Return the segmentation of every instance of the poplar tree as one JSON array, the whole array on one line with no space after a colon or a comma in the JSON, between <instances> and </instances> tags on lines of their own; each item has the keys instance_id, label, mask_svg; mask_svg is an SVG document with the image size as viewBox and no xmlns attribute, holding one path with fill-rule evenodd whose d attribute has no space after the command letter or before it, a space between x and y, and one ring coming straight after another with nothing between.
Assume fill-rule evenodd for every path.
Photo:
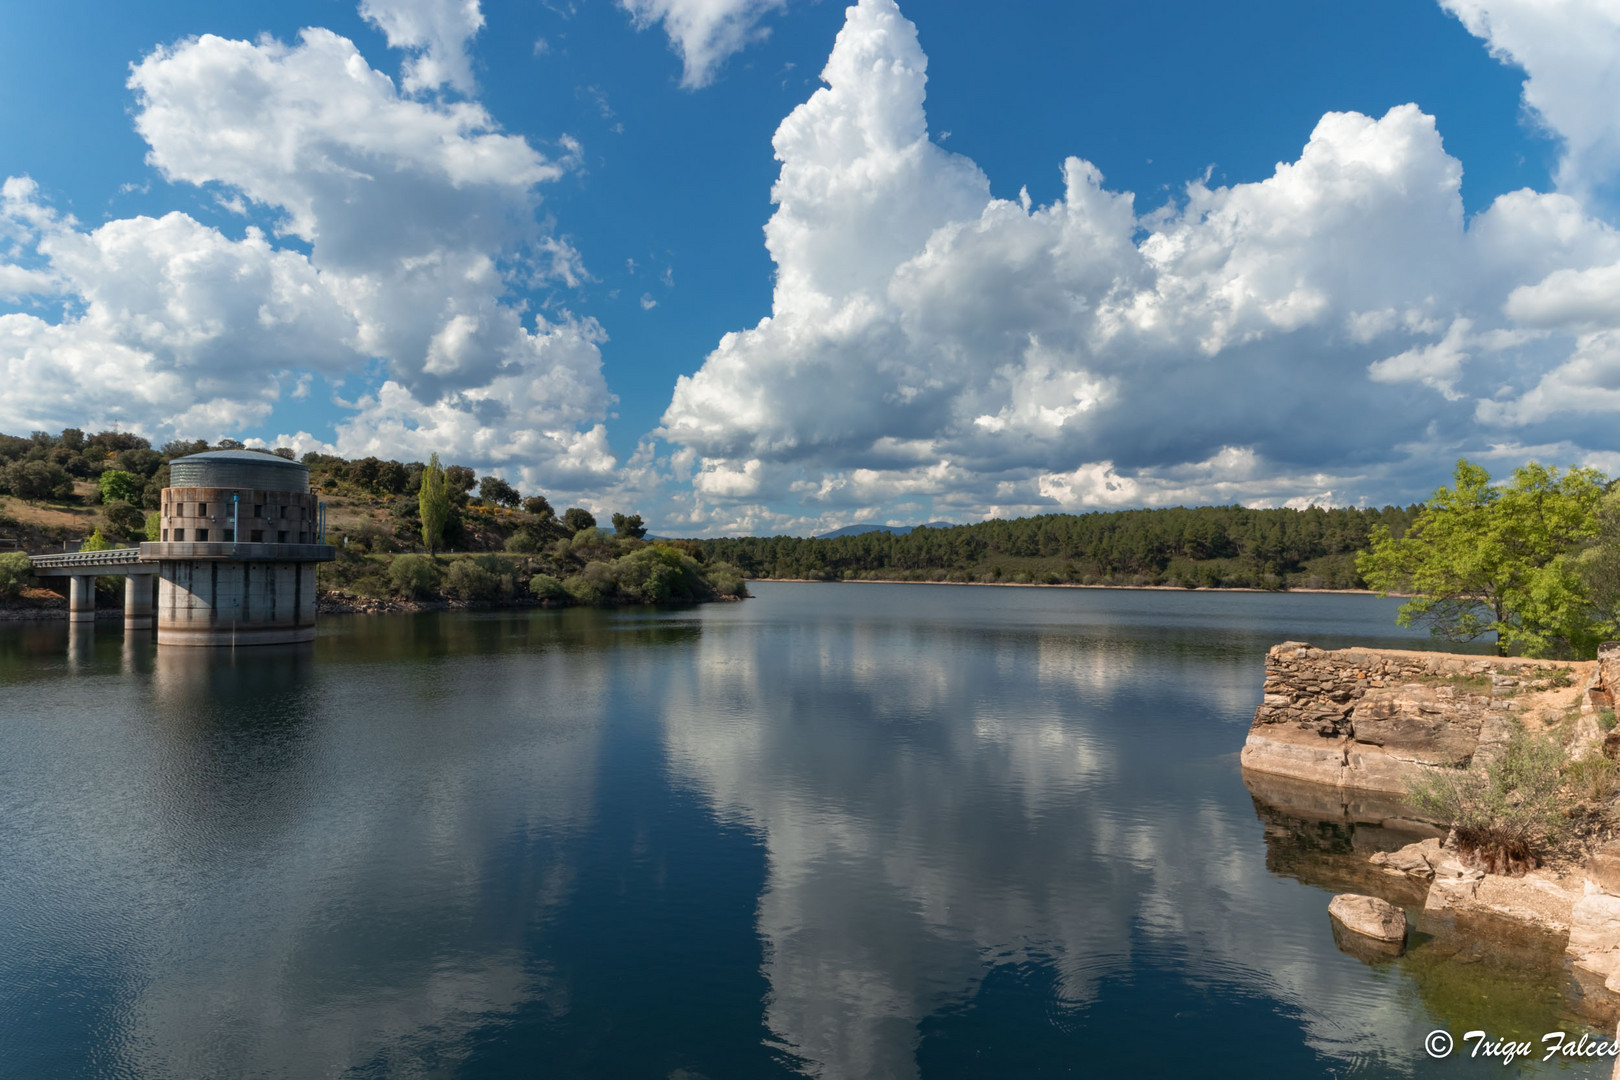
<instances>
[{"instance_id":1,"label":"poplar tree","mask_svg":"<svg viewBox=\"0 0 1620 1080\"><path fill-rule=\"evenodd\" d=\"M433 453L422 475L419 497L419 514L421 519L423 540L431 555L441 546L451 510L451 500L445 475L436 453Z\"/></svg>"}]
</instances>

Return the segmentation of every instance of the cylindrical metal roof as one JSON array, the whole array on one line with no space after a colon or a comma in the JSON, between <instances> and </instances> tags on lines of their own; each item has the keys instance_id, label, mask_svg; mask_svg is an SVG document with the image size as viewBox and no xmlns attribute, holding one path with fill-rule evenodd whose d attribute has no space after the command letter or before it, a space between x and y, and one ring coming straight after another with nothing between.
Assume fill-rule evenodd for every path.
<instances>
[{"instance_id":1,"label":"cylindrical metal roof","mask_svg":"<svg viewBox=\"0 0 1620 1080\"><path fill-rule=\"evenodd\" d=\"M272 455L244 450L225 450L197 454L173 460L170 464L170 487L239 488L268 491L309 492L309 471L307 466Z\"/></svg>"}]
</instances>

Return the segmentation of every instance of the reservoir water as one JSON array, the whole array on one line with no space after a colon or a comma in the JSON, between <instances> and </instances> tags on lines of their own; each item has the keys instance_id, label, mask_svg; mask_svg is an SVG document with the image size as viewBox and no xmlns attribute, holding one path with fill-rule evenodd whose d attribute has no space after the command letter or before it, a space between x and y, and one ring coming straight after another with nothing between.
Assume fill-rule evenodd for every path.
<instances>
[{"instance_id":1,"label":"reservoir water","mask_svg":"<svg viewBox=\"0 0 1620 1080\"><path fill-rule=\"evenodd\" d=\"M672 611L543 611L325 618L313 647L164 651L111 625L0 624L0 1075L7 1077L626 1077L677 1080L771 1077L1242 1077L1504 1075L1520 1068L1467 1057L1466 1029L1521 1039L1611 1022L1574 987L1557 941L1427 923L1401 959L1367 964L1335 946L1326 902L1358 881L1379 831L1255 800L1236 760L1260 692L1265 648L1283 640L1425 648L1426 638L1394 627L1395 602L1370 596L758 583L755 600ZM1607 1061L1531 1063L1534 1074L1608 1076ZM1435 1028L1454 1034L1458 1051L1437 1062L1423 1048Z\"/></svg>"}]
</instances>

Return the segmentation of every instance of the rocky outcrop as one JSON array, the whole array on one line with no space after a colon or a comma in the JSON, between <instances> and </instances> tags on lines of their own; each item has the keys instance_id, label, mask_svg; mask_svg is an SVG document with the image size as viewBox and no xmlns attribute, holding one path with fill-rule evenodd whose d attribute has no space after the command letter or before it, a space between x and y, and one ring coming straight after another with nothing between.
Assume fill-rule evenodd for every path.
<instances>
[{"instance_id":1,"label":"rocky outcrop","mask_svg":"<svg viewBox=\"0 0 1620 1080\"><path fill-rule=\"evenodd\" d=\"M1582 876L1542 868L1517 877L1489 874L1467 865L1435 838L1394 850L1374 853L1368 863L1388 874L1429 883L1422 907L1426 913L1461 914L1489 914L1533 925L1552 932L1572 932L1578 921L1581 893L1586 880ZM1615 938L1615 968L1620 970L1620 937ZM1606 931L1594 925L1593 934L1599 937Z\"/></svg>"},{"instance_id":2,"label":"rocky outcrop","mask_svg":"<svg viewBox=\"0 0 1620 1080\"><path fill-rule=\"evenodd\" d=\"M1382 942L1397 943L1404 942L1408 928L1406 916L1401 909L1377 897L1355 894L1339 894L1329 903L1329 914L1346 928L1356 933Z\"/></svg>"},{"instance_id":3,"label":"rocky outcrop","mask_svg":"<svg viewBox=\"0 0 1620 1080\"><path fill-rule=\"evenodd\" d=\"M1550 708L1580 707L1590 716L1607 684L1620 688L1620 645L1605 659L1594 662L1562 662L1375 649L1322 650L1301 642L1286 642L1268 651L1264 692L1240 758L1244 769L1335 787L1399 795L1411 782L1434 768L1467 766L1483 760L1505 741L1515 718L1524 715L1532 697L1546 699ZM1612 666L1615 683L1605 684L1600 676L1605 664ZM1589 743L1601 734L1593 719Z\"/></svg>"},{"instance_id":4,"label":"rocky outcrop","mask_svg":"<svg viewBox=\"0 0 1620 1080\"><path fill-rule=\"evenodd\" d=\"M1573 907L1567 951L1575 967L1598 977L1610 991L1620 992L1620 842L1612 842L1593 852L1587 864L1584 893Z\"/></svg>"},{"instance_id":5,"label":"rocky outcrop","mask_svg":"<svg viewBox=\"0 0 1620 1080\"><path fill-rule=\"evenodd\" d=\"M1440 839L1429 839L1418 843L1411 844L1392 852L1376 852L1369 859L1370 863L1389 873L1430 880L1435 877L1435 865L1444 858Z\"/></svg>"}]
</instances>

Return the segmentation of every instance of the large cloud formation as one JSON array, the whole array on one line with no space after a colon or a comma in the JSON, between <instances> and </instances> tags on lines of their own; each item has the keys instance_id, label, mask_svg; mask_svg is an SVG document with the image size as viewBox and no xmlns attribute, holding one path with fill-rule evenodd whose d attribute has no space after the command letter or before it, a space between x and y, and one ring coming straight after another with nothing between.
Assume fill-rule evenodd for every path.
<instances>
[{"instance_id":1,"label":"large cloud formation","mask_svg":"<svg viewBox=\"0 0 1620 1080\"><path fill-rule=\"evenodd\" d=\"M355 400L334 441L344 453L423 457L435 450L478 463L526 469L525 480L574 490L598 484L616 467L600 423L612 401L601 372L601 326L561 310L531 316L515 293L551 281L575 285L585 276L579 253L540 225L538 188L572 169L580 148L565 136L551 158L507 133L474 101L412 98L364 60L350 41L325 29L307 29L296 44L200 37L157 50L132 68L136 128L149 144L148 160L168 181L198 185L237 213L269 215L278 243L251 225L238 240L183 213L115 220L91 230L52 210L31 179L7 180L0 203L0 291L61 304L60 319L39 311L0 316L0 368L8 379L0 430L120 421L153 434L225 434L264 420L282 397L307 393L310 375L364 375L372 389ZM481 20L477 4L378 3L363 8L401 46L419 50L405 61L406 87L471 86L460 49Z\"/></svg>"},{"instance_id":2,"label":"large cloud formation","mask_svg":"<svg viewBox=\"0 0 1620 1080\"><path fill-rule=\"evenodd\" d=\"M679 379L659 433L678 447L671 462L693 487L682 513L694 526L720 529L878 513L899 505L951 516L1201 501L1340 502L1421 494L1460 451L1515 464L1529 453L1610 464L1604 416L1620 406L1620 338L1614 338L1620 235L1588 211L1580 184L1555 193L1511 192L1468 221L1460 198L1461 164L1446 154L1432 118L1409 104L1376 118L1348 112L1324 115L1298 158L1261 181L1216 188L1194 181L1174 203L1144 214L1129 193L1109 192L1095 166L1075 156L1064 162L1065 195L1048 206L992 198L983 172L930 140L923 107L927 65L914 29L891 0L864 0L850 9L814 96L783 121L773 143L781 168L765 242L778 268L772 314L752 329L726 335L695 374ZM1511 8L1528 41L1569 12L1455 0L1471 27L1488 23L1484 9ZM1572 139L1565 177L1608 165L1604 128ZM1525 91L1549 123L1563 123L1568 90L1538 94L1536 75ZM1612 77L1611 58L1558 76L1590 88Z\"/></svg>"}]
</instances>

